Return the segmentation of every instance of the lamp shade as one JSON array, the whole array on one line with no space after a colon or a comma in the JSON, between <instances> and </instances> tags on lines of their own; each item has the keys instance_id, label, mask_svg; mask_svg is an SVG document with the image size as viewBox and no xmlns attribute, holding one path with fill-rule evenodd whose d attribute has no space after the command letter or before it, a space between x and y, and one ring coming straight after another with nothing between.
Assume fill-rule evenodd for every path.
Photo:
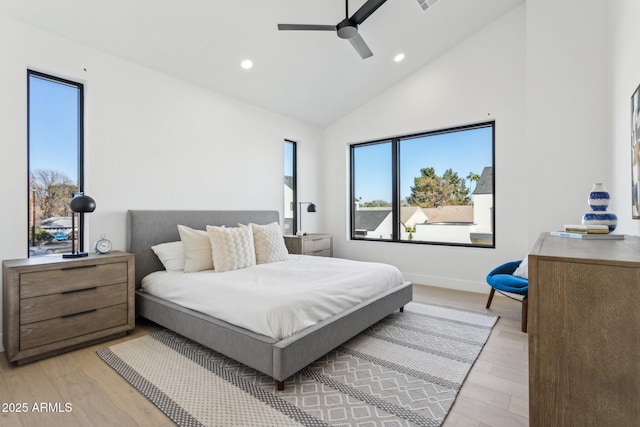
<instances>
[{"instance_id":1,"label":"lamp shade","mask_svg":"<svg viewBox=\"0 0 640 427\"><path fill-rule=\"evenodd\" d=\"M312 202L298 202L299 206L299 213L300 211L299 219L300 227L296 234L299 235L303 235L307 234L302 230L302 205L304 204L308 204L306 211L310 213L312 213L316 212L316 205Z\"/></svg>"},{"instance_id":2,"label":"lamp shade","mask_svg":"<svg viewBox=\"0 0 640 427\"><path fill-rule=\"evenodd\" d=\"M96 204L93 198L82 193L78 193L71 199L70 203L70 207L73 212L83 213L92 212L96 209Z\"/></svg>"},{"instance_id":3,"label":"lamp shade","mask_svg":"<svg viewBox=\"0 0 640 427\"><path fill-rule=\"evenodd\" d=\"M71 216L72 222L72 249L71 253L67 253L63 254L63 258L72 258L87 257L88 253L83 251L82 228L83 214L93 212L96 208L96 204L93 198L81 192L75 195L71 200L69 204L70 208L73 212ZM78 237L76 235L76 230L75 221L76 213L79 213L80 227L80 233ZM76 247L75 242L77 237L78 238L80 250L76 252Z\"/></svg>"}]
</instances>

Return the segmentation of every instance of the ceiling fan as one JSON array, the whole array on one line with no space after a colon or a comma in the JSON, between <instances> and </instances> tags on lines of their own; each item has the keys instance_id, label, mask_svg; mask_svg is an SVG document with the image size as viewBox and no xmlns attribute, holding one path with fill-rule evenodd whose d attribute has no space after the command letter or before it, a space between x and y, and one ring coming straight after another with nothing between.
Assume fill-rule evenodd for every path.
<instances>
[{"instance_id":1,"label":"ceiling fan","mask_svg":"<svg viewBox=\"0 0 640 427\"><path fill-rule=\"evenodd\" d=\"M347 39L363 59L370 57L374 55L358 32L358 26L364 22L367 18L386 2L386 0L369 0L349 18L349 13L348 0L345 0L346 18L336 25L317 25L295 24L278 24L278 29L282 31L293 30L328 31L336 31L338 36L343 39Z\"/></svg>"}]
</instances>

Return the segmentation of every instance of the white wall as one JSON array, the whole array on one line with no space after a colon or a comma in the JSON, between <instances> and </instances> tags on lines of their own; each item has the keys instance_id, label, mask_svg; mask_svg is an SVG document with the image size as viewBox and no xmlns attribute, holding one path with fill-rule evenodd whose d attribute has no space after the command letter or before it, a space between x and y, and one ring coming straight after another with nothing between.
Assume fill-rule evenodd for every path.
<instances>
[{"instance_id":1,"label":"white wall","mask_svg":"<svg viewBox=\"0 0 640 427\"><path fill-rule=\"evenodd\" d=\"M613 174L609 188L613 198L610 209L618 215L619 221L618 229L622 233L632 234L636 235L640 234L640 221L631 219L631 158L630 153L631 143L630 126L631 128L630 100L631 96L640 83L640 56L638 52L640 40L640 26L637 21L640 14L640 3L636 0L615 0L610 22L612 39L611 62L613 68L610 113L612 128L608 143L611 145L612 167Z\"/></svg>"},{"instance_id":2,"label":"white wall","mask_svg":"<svg viewBox=\"0 0 640 427\"><path fill-rule=\"evenodd\" d=\"M526 149L525 124L525 6L516 9L448 52L435 61L328 128L325 135L325 154L325 176L325 197L329 214L325 219L327 231L334 234L334 254L341 257L392 263L399 267L406 279L415 283L437 285L482 292L486 290L484 278L490 268L502 262L524 256L528 249L527 230L527 188L522 176L527 164L524 154ZM496 194L496 249L487 249L357 241L348 241L348 144L391 136L487 121L496 120L496 165L495 172Z\"/></svg>"},{"instance_id":3,"label":"white wall","mask_svg":"<svg viewBox=\"0 0 640 427\"><path fill-rule=\"evenodd\" d=\"M27 174L26 69L30 68L85 83L86 119L85 148L85 191L97 201L97 211L86 216L89 224L89 245L104 233L111 239L116 249L125 249L125 222L127 209L264 209L283 210L283 139L287 138L298 142L298 192L300 200L313 200L322 207L319 157L322 146L322 130L199 88L159 73L79 45L0 16L0 118L0 186L2 237L0 259L24 258L27 253ZM318 232L319 217L308 214L305 218L305 229Z\"/></svg>"},{"instance_id":4,"label":"white wall","mask_svg":"<svg viewBox=\"0 0 640 427\"><path fill-rule=\"evenodd\" d=\"M526 2L527 14L527 84L526 149L522 154L527 158L526 181L529 245L533 244L540 232L557 229L568 223L580 223L582 214L589 209L586 200L593 183L602 182L611 190L613 198L630 197L630 188L623 195L613 189L610 164L612 149L610 134L610 59L609 14L613 3L593 0L537 0Z\"/></svg>"}]
</instances>

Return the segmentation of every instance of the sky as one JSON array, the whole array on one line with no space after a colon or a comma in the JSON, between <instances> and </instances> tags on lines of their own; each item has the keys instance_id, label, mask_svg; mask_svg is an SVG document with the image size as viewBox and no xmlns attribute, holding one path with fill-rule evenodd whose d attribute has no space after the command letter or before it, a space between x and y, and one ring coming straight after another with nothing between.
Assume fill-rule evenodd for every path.
<instances>
[{"instance_id":1,"label":"sky","mask_svg":"<svg viewBox=\"0 0 640 427\"><path fill-rule=\"evenodd\" d=\"M470 172L481 174L485 166L492 166L492 127L485 127L449 133L439 134L404 140L400 141L400 175L401 199L409 196L415 177L420 176L420 169L427 167L434 167L437 176L441 176L449 167L462 178L466 178ZM355 185L355 197L364 202L375 200L384 200L390 202L392 198L391 153L391 143L373 145L357 147L355 157L356 170Z\"/></svg>"},{"instance_id":2,"label":"sky","mask_svg":"<svg viewBox=\"0 0 640 427\"><path fill-rule=\"evenodd\" d=\"M43 169L52 169L57 170L67 175L73 183L77 183L78 175L78 148L79 140L78 127L79 91L77 87L69 86L30 75L29 80L30 87L29 96L29 162L30 170Z\"/></svg>"},{"instance_id":3,"label":"sky","mask_svg":"<svg viewBox=\"0 0 640 427\"><path fill-rule=\"evenodd\" d=\"M294 151L294 143L285 140L284 147L284 176L293 176L293 169L294 163L293 159Z\"/></svg>"}]
</instances>

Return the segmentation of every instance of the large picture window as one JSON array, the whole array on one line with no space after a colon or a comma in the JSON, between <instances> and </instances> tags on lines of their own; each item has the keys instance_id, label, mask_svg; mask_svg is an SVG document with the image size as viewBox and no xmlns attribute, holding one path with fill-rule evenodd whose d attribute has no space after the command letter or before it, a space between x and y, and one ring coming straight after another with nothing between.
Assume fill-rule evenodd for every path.
<instances>
[{"instance_id":1,"label":"large picture window","mask_svg":"<svg viewBox=\"0 0 640 427\"><path fill-rule=\"evenodd\" d=\"M28 84L28 172L29 228L27 233L29 244L29 256L38 256L71 251L71 240L75 235L81 242L83 235L81 225L76 224L76 230L72 230L71 212L69 203L74 194L82 191L83 175L83 85L78 83L29 70L27 74Z\"/></svg>"},{"instance_id":2,"label":"large picture window","mask_svg":"<svg viewBox=\"0 0 640 427\"><path fill-rule=\"evenodd\" d=\"M351 170L351 238L355 240L370 240L486 247L495 247L494 172L494 121L478 124L447 129L352 145L350 150Z\"/></svg>"}]
</instances>

